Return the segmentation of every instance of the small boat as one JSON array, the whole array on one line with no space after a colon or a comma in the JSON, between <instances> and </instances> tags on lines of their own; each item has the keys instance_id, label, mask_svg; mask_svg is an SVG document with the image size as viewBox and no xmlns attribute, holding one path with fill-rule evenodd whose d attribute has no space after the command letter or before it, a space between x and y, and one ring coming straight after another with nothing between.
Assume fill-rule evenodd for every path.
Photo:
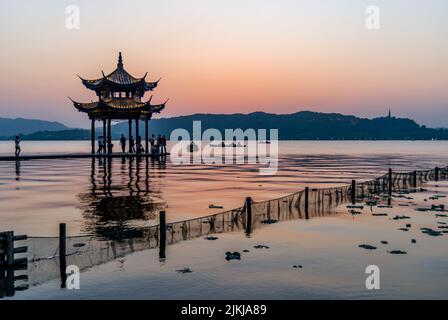
<instances>
[{"instance_id":1,"label":"small boat","mask_svg":"<svg viewBox=\"0 0 448 320\"><path fill-rule=\"evenodd\" d=\"M239 147L246 147L246 145L243 145L239 142L238 144L234 143L233 143L226 145L224 143L220 144L211 144L208 146L213 147L234 147L232 148Z\"/></svg>"},{"instance_id":2,"label":"small boat","mask_svg":"<svg viewBox=\"0 0 448 320\"><path fill-rule=\"evenodd\" d=\"M190 152L194 152L199 150L199 147L192 141L188 147L188 151Z\"/></svg>"},{"instance_id":3,"label":"small boat","mask_svg":"<svg viewBox=\"0 0 448 320\"><path fill-rule=\"evenodd\" d=\"M209 206L210 209L222 209L225 207L222 206L211 204Z\"/></svg>"},{"instance_id":4,"label":"small boat","mask_svg":"<svg viewBox=\"0 0 448 320\"><path fill-rule=\"evenodd\" d=\"M364 207L365 206L359 205L347 205L346 208L351 209L361 209L361 211Z\"/></svg>"}]
</instances>

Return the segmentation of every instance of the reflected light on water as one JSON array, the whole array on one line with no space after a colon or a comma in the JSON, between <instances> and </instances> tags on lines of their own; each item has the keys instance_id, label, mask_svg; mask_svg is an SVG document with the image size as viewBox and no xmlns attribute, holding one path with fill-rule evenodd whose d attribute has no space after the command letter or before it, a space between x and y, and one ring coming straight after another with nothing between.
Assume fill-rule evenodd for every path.
<instances>
[{"instance_id":1,"label":"reflected light on water","mask_svg":"<svg viewBox=\"0 0 448 320\"><path fill-rule=\"evenodd\" d=\"M157 224L153 214L159 210L167 210L167 221L177 221L217 213L221 209L209 209L210 204L221 206L226 210L241 206L248 195L256 201L262 201L294 193L306 186L315 187L343 185L354 179L369 179L381 175L390 167L402 171L444 165L448 150L446 142L407 142L300 141L280 142L279 171L275 176L259 176L258 165L228 165L224 164L206 165L172 165L169 160L164 162L129 159L95 160L88 159L36 160L13 162L0 162L0 200L2 204L0 223L3 229L13 229L17 232L33 235L56 235L58 223L67 222L69 234L84 234L96 229L121 228ZM36 142L32 147L45 153L50 150L80 152L88 142ZM0 151L4 151L7 142L2 141Z\"/></svg>"}]
</instances>

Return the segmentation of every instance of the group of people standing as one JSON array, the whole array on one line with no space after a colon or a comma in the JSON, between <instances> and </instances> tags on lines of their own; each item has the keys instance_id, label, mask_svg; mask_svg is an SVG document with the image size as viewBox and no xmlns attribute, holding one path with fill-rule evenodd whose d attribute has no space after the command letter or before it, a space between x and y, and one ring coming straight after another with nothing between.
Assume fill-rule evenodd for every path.
<instances>
[{"instance_id":1,"label":"group of people standing","mask_svg":"<svg viewBox=\"0 0 448 320\"><path fill-rule=\"evenodd\" d=\"M107 153L107 146L109 143L111 150L113 146L114 145L110 142L107 142L104 138L103 136L98 136L98 148L97 153L100 154Z\"/></svg>"},{"instance_id":2,"label":"group of people standing","mask_svg":"<svg viewBox=\"0 0 448 320\"><path fill-rule=\"evenodd\" d=\"M166 155L167 151L166 147L167 141L166 137L159 134L157 139L153 133L149 140L150 150L145 150L143 145L141 136L138 136L136 140L134 140L133 136L130 136L128 142L124 134L121 134L120 140L119 140L122 152L126 154L127 150L126 147L129 142L129 153L141 154L144 153L149 153L153 155ZM97 154L107 153L106 142L103 136L98 136L98 147ZM113 147L113 145L110 141L110 151Z\"/></svg>"},{"instance_id":3,"label":"group of people standing","mask_svg":"<svg viewBox=\"0 0 448 320\"><path fill-rule=\"evenodd\" d=\"M165 155L167 154L166 143L167 145L167 140L164 134L163 137L159 134L156 140L154 133L149 139L150 151L151 154L160 155Z\"/></svg>"},{"instance_id":4,"label":"group of people standing","mask_svg":"<svg viewBox=\"0 0 448 320\"><path fill-rule=\"evenodd\" d=\"M135 142L133 136L130 136L129 141L129 153L141 154L144 153L149 153L153 155L167 155L167 151L166 147L167 141L166 137L159 134L157 138L153 134L148 141L150 146L150 150L146 150L143 146L141 137L138 136ZM112 141L106 141L103 136L98 136L98 145L97 154L107 154L108 145L109 143L109 149L112 150L113 146ZM15 156L18 157L21 152L20 144L21 140L18 134L15 138ZM122 152L126 154L126 149L127 141L126 137L122 133L120 140L120 144Z\"/></svg>"}]
</instances>

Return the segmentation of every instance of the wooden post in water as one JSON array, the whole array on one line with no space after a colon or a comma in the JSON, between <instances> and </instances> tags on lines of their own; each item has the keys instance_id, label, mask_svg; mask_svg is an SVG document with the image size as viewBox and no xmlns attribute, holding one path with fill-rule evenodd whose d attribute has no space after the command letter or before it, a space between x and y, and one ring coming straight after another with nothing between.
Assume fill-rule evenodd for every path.
<instances>
[{"instance_id":1,"label":"wooden post in water","mask_svg":"<svg viewBox=\"0 0 448 320\"><path fill-rule=\"evenodd\" d=\"M148 153L149 153L149 135L148 120L149 119L145 118L145 152Z\"/></svg>"},{"instance_id":2,"label":"wooden post in water","mask_svg":"<svg viewBox=\"0 0 448 320\"><path fill-rule=\"evenodd\" d=\"M139 121L140 121L138 117L135 121L135 141L134 139L135 143L136 152L137 154L137 143L141 143L139 129Z\"/></svg>"},{"instance_id":3,"label":"wooden post in water","mask_svg":"<svg viewBox=\"0 0 448 320\"><path fill-rule=\"evenodd\" d=\"M5 258L6 254L5 239L5 233L0 233L0 276L1 274L1 268L6 262Z\"/></svg>"},{"instance_id":4,"label":"wooden post in water","mask_svg":"<svg viewBox=\"0 0 448 320\"><path fill-rule=\"evenodd\" d=\"M7 231L5 237L6 242L5 240L6 258L6 264L8 267L12 267L14 263L14 239L13 241L14 236L14 232L12 231Z\"/></svg>"},{"instance_id":5,"label":"wooden post in water","mask_svg":"<svg viewBox=\"0 0 448 320\"><path fill-rule=\"evenodd\" d=\"M388 187L389 197L392 193L393 184L393 180L392 169L391 168L389 169L388 178L389 182Z\"/></svg>"},{"instance_id":6,"label":"wooden post in water","mask_svg":"<svg viewBox=\"0 0 448 320\"><path fill-rule=\"evenodd\" d=\"M305 187L305 217L308 221L309 217L309 187Z\"/></svg>"},{"instance_id":7,"label":"wooden post in water","mask_svg":"<svg viewBox=\"0 0 448 320\"><path fill-rule=\"evenodd\" d=\"M130 154L132 151L132 147L130 142L132 135L132 119L129 119L128 122L128 149Z\"/></svg>"},{"instance_id":8,"label":"wooden post in water","mask_svg":"<svg viewBox=\"0 0 448 320\"><path fill-rule=\"evenodd\" d=\"M387 204L390 206L392 202L391 203L392 198L393 180L392 170L393 169L389 168L388 177L388 197Z\"/></svg>"},{"instance_id":9,"label":"wooden post in water","mask_svg":"<svg viewBox=\"0 0 448 320\"><path fill-rule=\"evenodd\" d=\"M439 167L436 167L435 170L435 181L439 181Z\"/></svg>"},{"instance_id":10,"label":"wooden post in water","mask_svg":"<svg viewBox=\"0 0 448 320\"><path fill-rule=\"evenodd\" d=\"M159 216L159 260L163 262L166 258L166 229L167 231L166 224L166 215L165 211L160 211Z\"/></svg>"},{"instance_id":11,"label":"wooden post in water","mask_svg":"<svg viewBox=\"0 0 448 320\"><path fill-rule=\"evenodd\" d=\"M93 117L91 120L91 153L94 154L95 154L95 120Z\"/></svg>"},{"instance_id":12,"label":"wooden post in water","mask_svg":"<svg viewBox=\"0 0 448 320\"><path fill-rule=\"evenodd\" d=\"M60 272L61 284L61 288L65 288L66 286L66 278L67 280L66 271L66 224L64 223L60 223L59 226L59 256Z\"/></svg>"},{"instance_id":13,"label":"wooden post in water","mask_svg":"<svg viewBox=\"0 0 448 320\"><path fill-rule=\"evenodd\" d=\"M112 141L111 124L111 120L110 117L107 121L107 150L108 154L111 154L112 152Z\"/></svg>"},{"instance_id":14,"label":"wooden post in water","mask_svg":"<svg viewBox=\"0 0 448 320\"><path fill-rule=\"evenodd\" d=\"M245 202L246 214L246 236L249 237L252 231L252 205L253 201L251 197L247 197Z\"/></svg>"},{"instance_id":15,"label":"wooden post in water","mask_svg":"<svg viewBox=\"0 0 448 320\"><path fill-rule=\"evenodd\" d=\"M356 180L352 180L351 192L351 196L352 204L355 204L356 202Z\"/></svg>"},{"instance_id":16,"label":"wooden post in water","mask_svg":"<svg viewBox=\"0 0 448 320\"><path fill-rule=\"evenodd\" d=\"M107 145L107 138L106 140L107 135L106 120L107 119L103 119L103 141L104 147L103 145L103 150L101 150L101 152L106 151Z\"/></svg>"},{"instance_id":17,"label":"wooden post in water","mask_svg":"<svg viewBox=\"0 0 448 320\"><path fill-rule=\"evenodd\" d=\"M417 186L417 171L414 171L413 174L413 188L416 188Z\"/></svg>"},{"instance_id":18,"label":"wooden post in water","mask_svg":"<svg viewBox=\"0 0 448 320\"><path fill-rule=\"evenodd\" d=\"M0 299L4 298L6 294L7 287L5 270L4 270L3 266L0 266ZM3 254L0 254L0 265L2 262ZM1 243L2 240L0 240L0 250L2 250Z\"/></svg>"},{"instance_id":19,"label":"wooden post in water","mask_svg":"<svg viewBox=\"0 0 448 320\"><path fill-rule=\"evenodd\" d=\"M14 281L14 269L12 268L7 268L3 269L0 269L0 298L6 297L10 297L14 296L15 292Z\"/></svg>"}]
</instances>

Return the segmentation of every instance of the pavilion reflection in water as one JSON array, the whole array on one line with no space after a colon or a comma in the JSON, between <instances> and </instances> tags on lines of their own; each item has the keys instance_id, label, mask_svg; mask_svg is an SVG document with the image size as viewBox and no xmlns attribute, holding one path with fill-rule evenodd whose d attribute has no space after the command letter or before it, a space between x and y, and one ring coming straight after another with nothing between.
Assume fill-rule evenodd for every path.
<instances>
[{"instance_id":1,"label":"pavilion reflection in water","mask_svg":"<svg viewBox=\"0 0 448 320\"><path fill-rule=\"evenodd\" d=\"M79 194L80 208L83 212L84 221L81 229L83 233L96 235L110 239L133 237L139 237L140 229L146 221L155 220L158 216L158 212L164 208L165 204L161 196L161 192L156 185L151 184L151 177L150 170L156 166L160 169L164 169L165 161L154 162L146 158L122 158L118 164L117 159L105 158L98 159L92 159L91 165L90 184L89 192Z\"/></svg>"}]
</instances>

